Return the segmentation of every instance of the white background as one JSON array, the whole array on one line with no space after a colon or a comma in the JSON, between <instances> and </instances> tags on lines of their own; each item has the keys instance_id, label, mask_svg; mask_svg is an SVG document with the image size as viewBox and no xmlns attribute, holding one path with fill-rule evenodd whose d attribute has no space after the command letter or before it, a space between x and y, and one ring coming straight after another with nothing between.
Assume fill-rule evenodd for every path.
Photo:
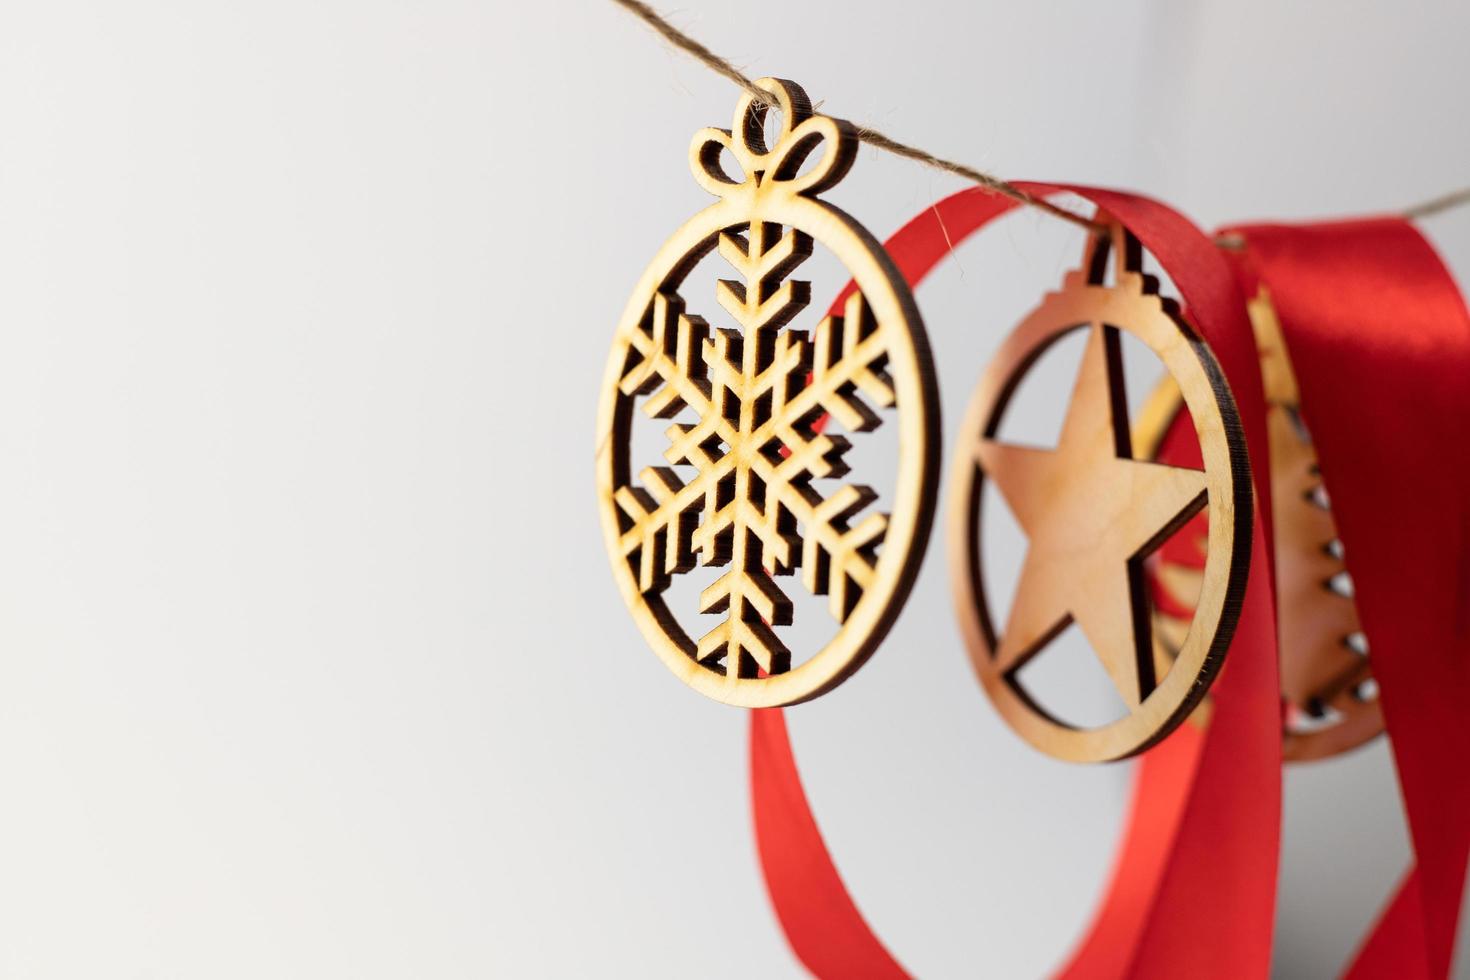
<instances>
[{"instance_id":1,"label":"white background","mask_svg":"<svg viewBox=\"0 0 1470 980\"><path fill-rule=\"evenodd\" d=\"M683 689L647 650L612 587L591 493L594 408L609 338L628 291L662 240L709 199L687 176L687 140L700 125L726 125L736 93L605 2L9 2L0 7L0 917L0 977L796 976L754 867L744 769L744 716ZM674 19L753 72L798 78L827 110L1000 174L1136 187L1176 204L1203 224L1388 210L1470 181L1468 6L1379 3L797 3L687 1ZM1130 767L1069 767L1042 758L1003 729L972 680L953 625L940 546L882 652L839 692L790 714L815 811L858 901L897 956L920 976L1038 976L1057 964L1082 929L1108 868ZM1347 957L1408 858L1390 766L1382 743L1347 758L1289 772L1278 973L1329 977ZM1061 274L1077 248L1072 231L1026 214L964 250L919 293L937 352L949 431L981 366L1012 320ZM833 197L882 237L957 181L868 151ZM1462 281L1470 274L1470 210L1424 224Z\"/></svg>"}]
</instances>

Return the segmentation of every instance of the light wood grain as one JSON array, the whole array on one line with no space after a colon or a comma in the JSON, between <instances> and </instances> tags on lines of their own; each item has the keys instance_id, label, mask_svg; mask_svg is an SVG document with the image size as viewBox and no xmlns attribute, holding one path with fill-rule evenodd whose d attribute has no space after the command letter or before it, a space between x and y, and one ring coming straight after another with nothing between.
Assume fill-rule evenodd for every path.
<instances>
[{"instance_id":1,"label":"light wood grain","mask_svg":"<svg viewBox=\"0 0 1470 980\"><path fill-rule=\"evenodd\" d=\"M603 385L598 425L597 488L606 543L620 591L649 645L681 680L714 699L749 707L786 705L814 697L842 682L876 649L906 599L921 559L933 515L939 442L937 396L926 336L909 288L877 241L853 219L816 196L844 177L859 145L850 125L813 113L804 91L792 82L764 78L756 83L779 103L780 133L768 146L763 134L768 109L748 93L739 101L732 130L706 129L696 134L689 153L695 180L720 200L681 227L655 257L633 292L617 329ZM891 509L879 511L871 488L859 483L812 483L846 478L848 443L882 424L884 408L895 408L899 443ZM810 302L810 284L790 276L818 245L833 253L857 285L838 314L822 318L810 334L785 328ZM816 651L789 650L780 629L793 621L794 606L779 578L799 570L801 587L827 597L829 614L840 626L832 639ZM661 595L673 579L698 565L727 569L701 595L695 612L714 618L695 640ZM671 423L663 462L631 476L630 416L639 400L646 415L670 419L692 413L696 421ZM713 251L736 273L707 297L685 297L680 290L688 274ZM726 154L737 165L733 174L721 162ZM848 434L826 431L832 421Z\"/></svg>"}]
</instances>

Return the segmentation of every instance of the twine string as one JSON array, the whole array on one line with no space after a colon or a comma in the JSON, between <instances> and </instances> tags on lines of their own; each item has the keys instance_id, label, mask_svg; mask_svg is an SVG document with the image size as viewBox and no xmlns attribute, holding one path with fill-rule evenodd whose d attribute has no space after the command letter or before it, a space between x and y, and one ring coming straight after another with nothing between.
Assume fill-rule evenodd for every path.
<instances>
[{"instance_id":1,"label":"twine string","mask_svg":"<svg viewBox=\"0 0 1470 980\"><path fill-rule=\"evenodd\" d=\"M1094 232L1106 232L1104 225L1038 197L996 176L954 161L947 160L921 149L894 139L869 126L855 124L860 142L970 181L988 192L998 194ZM716 54L706 46L673 26L643 0L612 0L646 24L673 46L686 53L717 74L733 82L761 104L771 108L777 108L776 100L728 60Z\"/></svg>"},{"instance_id":2,"label":"twine string","mask_svg":"<svg viewBox=\"0 0 1470 980\"><path fill-rule=\"evenodd\" d=\"M1470 186L1413 205L1403 210L1400 215L1409 221L1438 214L1470 203Z\"/></svg>"},{"instance_id":3,"label":"twine string","mask_svg":"<svg viewBox=\"0 0 1470 980\"><path fill-rule=\"evenodd\" d=\"M999 194L1093 232L1106 232L1102 224L1033 195L1001 178L961 163L954 162L894 139L869 126L857 125L857 134L863 143L970 181L987 192ZM676 28L643 0L612 0L642 21L674 47L689 55L706 67L740 87L756 101L770 108L778 108L777 101L728 60L720 56L703 44ZM1398 215L1408 220L1416 220L1470 204L1470 186L1404 208ZM1244 243L1238 236L1223 236L1216 241L1221 247L1231 250L1243 249Z\"/></svg>"}]
</instances>

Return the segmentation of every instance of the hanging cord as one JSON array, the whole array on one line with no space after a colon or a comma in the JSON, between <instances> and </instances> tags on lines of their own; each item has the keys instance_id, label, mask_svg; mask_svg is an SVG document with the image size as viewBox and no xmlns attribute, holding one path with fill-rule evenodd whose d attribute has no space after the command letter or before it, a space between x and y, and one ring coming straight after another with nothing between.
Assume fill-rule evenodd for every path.
<instances>
[{"instance_id":1,"label":"hanging cord","mask_svg":"<svg viewBox=\"0 0 1470 980\"><path fill-rule=\"evenodd\" d=\"M919 148L900 142L868 126L855 124L860 141L871 146L969 180L986 191L1004 196L1093 232L1105 232L1106 226L1029 193L1000 178L960 163L944 159ZM673 26L652 8L641 0L612 0L645 23L672 45L740 87L759 103L772 108L778 107L775 99L727 60Z\"/></svg>"},{"instance_id":2,"label":"hanging cord","mask_svg":"<svg viewBox=\"0 0 1470 980\"><path fill-rule=\"evenodd\" d=\"M996 176L959 163L940 158L926 151L894 139L870 127L857 125L857 134L864 143L970 181L986 191L1004 196L1093 232L1106 232L1106 226L1040 198ZM672 25L650 6L640 0L612 0L650 27L668 42L716 73L735 83L761 104L771 108L778 107L775 98L727 60ZM1398 213L1407 220L1416 220L1470 204L1470 186L1409 206ZM1220 248L1235 251L1244 249L1244 240L1238 235L1224 235L1214 240Z\"/></svg>"}]
</instances>

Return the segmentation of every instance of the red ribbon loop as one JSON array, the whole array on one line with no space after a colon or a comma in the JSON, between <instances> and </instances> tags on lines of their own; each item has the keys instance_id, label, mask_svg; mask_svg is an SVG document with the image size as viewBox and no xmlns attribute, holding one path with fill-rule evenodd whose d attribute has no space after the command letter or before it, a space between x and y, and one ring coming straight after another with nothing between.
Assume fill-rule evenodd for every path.
<instances>
[{"instance_id":1,"label":"red ribbon loop","mask_svg":"<svg viewBox=\"0 0 1470 980\"><path fill-rule=\"evenodd\" d=\"M1255 345L1231 269L1210 240L1170 208L1137 195L1071 186L1028 183L1019 186L1036 195L1070 190L1092 201L1130 229L1169 273L1200 335L1210 344L1232 386L1253 462L1258 516L1253 537L1251 579L1229 660L1213 690L1215 709L1207 731L1184 727L1143 759L1120 863L1094 927L1062 973L1070 977L1264 977L1269 969L1280 817L1280 722L1271 562L1264 410ZM906 974L867 926L842 884L804 798L780 711L752 712L752 798L758 848L773 906L796 956L820 977L892 977ZM967 189L925 210L890 239L886 247L908 282L915 285L959 243L1014 206L1014 201Z\"/></svg>"}]
</instances>

